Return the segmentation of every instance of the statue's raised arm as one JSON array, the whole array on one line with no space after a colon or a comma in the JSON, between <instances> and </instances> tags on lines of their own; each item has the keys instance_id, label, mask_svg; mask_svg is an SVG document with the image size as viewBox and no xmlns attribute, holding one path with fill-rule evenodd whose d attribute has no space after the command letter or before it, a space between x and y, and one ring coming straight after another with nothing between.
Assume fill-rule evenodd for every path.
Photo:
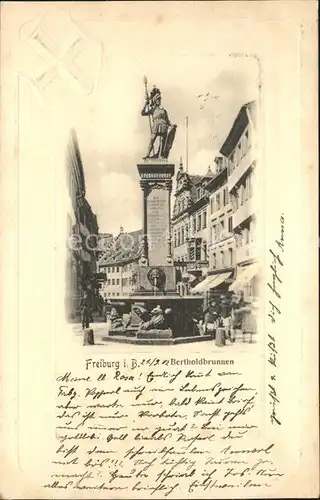
<instances>
[{"instance_id":1,"label":"statue's raised arm","mask_svg":"<svg viewBox=\"0 0 320 500\"><path fill-rule=\"evenodd\" d=\"M146 78L145 80L146 100L141 112L141 116L149 116L149 121L151 136L147 153L144 159L152 158L167 159L174 140L176 129L176 125L171 124L167 111L161 106L161 93L159 89L155 87L152 90L149 97L146 85ZM155 151L156 142L157 138L157 151Z\"/></svg>"},{"instance_id":2,"label":"statue's raised arm","mask_svg":"<svg viewBox=\"0 0 320 500\"><path fill-rule=\"evenodd\" d=\"M149 99L146 99L146 101L141 111L141 115L144 116L148 116L152 115L153 111L150 105L150 103Z\"/></svg>"}]
</instances>

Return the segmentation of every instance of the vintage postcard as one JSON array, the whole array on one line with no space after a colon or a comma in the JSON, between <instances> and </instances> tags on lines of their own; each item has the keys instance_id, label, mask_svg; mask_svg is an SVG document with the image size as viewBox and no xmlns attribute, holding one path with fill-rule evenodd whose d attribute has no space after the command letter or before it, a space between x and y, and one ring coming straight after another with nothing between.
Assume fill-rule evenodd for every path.
<instances>
[{"instance_id":1,"label":"vintage postcard","mask_svg":"<svg viewBox=\"0 0 320 500\"><path fill-rule=\"evenodd\" d=\"M319 496L318 363L318 323L317 152L316 1L246 2L4 2L1 8L1 233L1 498L10 499L310 498Z\"/></svg>"}]
</instances>

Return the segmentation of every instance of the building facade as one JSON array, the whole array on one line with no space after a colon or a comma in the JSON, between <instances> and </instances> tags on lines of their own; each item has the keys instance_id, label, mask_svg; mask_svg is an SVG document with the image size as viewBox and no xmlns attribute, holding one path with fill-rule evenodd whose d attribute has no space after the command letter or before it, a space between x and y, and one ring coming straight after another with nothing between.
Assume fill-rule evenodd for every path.
<instances>
[{"instance_id":1,"label":"building facade","mask_svg":"<svg viewBox=\"0 0 320 500\"><path fill-rule=\"evenodd\" d=\"M210 278L210 294L214 295L227 292L229 287L233 281L235 273L235 242L233 230L233 215L232 206L228 190L228 171L226 158L219 156L215 158L216 171L213 177L206 187L209 194L209 232L210 236L209 251L209 270L208 275Z\"/></svg>"},{"instance_id":2,"label":"building facade","mask_svg":"<svg viewBox=\"0 0 320 500\"><path fill-rule=\"evenodd\" d=\"M243 292L245 300L250 302L258 293L258 271L256 245L256 221L255 208L253 200L253 189L257 155L256 112L256 102L251 102L242 106L220 151L228 160L228 188L232 205L232 222L235 239L235 251L236 279L230 290L236 292Z\"/></svg>"},{"instance_id":3,"label":"building facade","mask_svg":"<svg viewBox=\"0 0 320 500\"><path fill-rule=\"evenodd\" d=\"M104 273L105 277L100 289L100 295L105 299L116 297L125 297L131 294L134 290L134 283L133 276L141 254L141 246L142 230L125 233L121 227L119 234L109 242L109 246L102 254L99 260L98 265L99 273Z\"/></svg>"},{"instance_id":4,"label":"building facade","mask_svg":"<svg viewBox=\"0 0 320 500\"><path fill-rule=\"evenodd\" d=\"M246 302L251 302L258 295L258 270L256 248L256 222L255 207L253 201L253 188L257 154L256 125L256 102L251 102L242 106L234 122L226 139L220 149L220 155L216 157L215 162L216 166L214 176L204 185L209 197L208 204L209 244L208 248L209 260L209 269L206 277L191 289L191 293L201 293L210 297L224 297L229 293L242 293ZM192 222L192 227L196 229L201 226L200 217L196 213L196 218Z\"/></svg>"},{"instance_id":5,"label":"building facade","mask_svg":"<svg viewBox=\"0 0 320 500\"><path fill-rule=\"evenodd\" d=\"M207 250L209 264L206 277L192 288L191 293L203 295L208 301L210 298L217 298L224 294L228 293L229 286L232 284L235 272L235 249L234 236L232 228L232 206L230 202L228 191L228 171L226 158L217 155L214 162L214 173L205 185L205 189L208 201L207 210L208 229Z\"/></svg>"},{"instance_id":6,"label":"building facade","mask_svg":"<svg viewBox=\"0 0 320 500\"><path fill-rule=\"evenodd\" d=\"M172 217L172 231L173 253L174 262L177 269L177 290L180 295L189 295L190 290L195 283L202 279L203 273L207 272L208 264L208 255L207 251L208 239L208 196L205 190L205 184L213 177L210 168L205 176L191 175L184 171L182 161L177 175L176 180L175 200Z\"/></svg>"},{"instance_id":7,"label":"building facade","mask_svg":"<svg viewBox=\"0 0 320 500\"><path fill-rule=\"evenodd\" d=\"M190 260L194 260L208 263L208 253L209 231L208 219L209 211L209 196L206 187L214 175L209 167L207 174L194 183L196 192L194 201L189 211L190 218L189 235L189 252Z\"/></svg>"},{"instance_id":8,"label":"building facade","mask_svg":"<svg viewBox=\"0 0 320 500\"><path fill-rule=\"evenodd\" d=\"M97 250L98 226L97 217L93 212L89 203L86 198L86 192L84 171L78 141L74 130L71 134L67 149L66 169L68 193L70 202L67 217L68 219L66 281L66 310L67 316L73 318L79 313L79 304L81 296L84 290L89 291L92 296L96 295L98 286L95 280L95 275L97 268L97 260L98 254Z\"/></svg>"}]
</instances>

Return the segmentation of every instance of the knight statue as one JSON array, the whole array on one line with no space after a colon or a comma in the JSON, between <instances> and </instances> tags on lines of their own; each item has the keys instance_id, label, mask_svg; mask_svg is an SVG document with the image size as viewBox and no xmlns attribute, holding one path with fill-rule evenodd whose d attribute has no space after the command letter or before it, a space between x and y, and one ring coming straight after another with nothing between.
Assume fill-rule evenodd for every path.
<instances>
[{"instance_id":1,"label":"knight statue","mask_svg":"<svg viewBox=\"0 0 320 500\"><path fill-rule=\"evenodd\" d=\"M174 141L177 126L171 124L167 111L161 106L161 93L159 89L155 87L152 89L149 96L147 88L147 81L145 77L144 84L145 82L145 103L141 111L141 116L148 116L151 135L147 153L144 159L154 158L161 159L167 159Z\"/></svg>"}]
</instances>

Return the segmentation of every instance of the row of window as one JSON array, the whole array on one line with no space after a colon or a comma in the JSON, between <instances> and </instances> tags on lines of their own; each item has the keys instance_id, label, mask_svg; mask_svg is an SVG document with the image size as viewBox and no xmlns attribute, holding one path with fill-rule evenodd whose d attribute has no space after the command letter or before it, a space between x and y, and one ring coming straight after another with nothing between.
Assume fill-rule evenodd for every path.
<instances>
[{"instance_id":1,"label":"row of window","mask_svg":"<svg viewBox=\"0 0 320 500\"><path fill-rule=\"evenodd\" d=\"M115 285L120 286L120 280L118 277L117 279L113 278L107 280L107 285ZM128 278L123 278L121 282L122 286L131 286L132 284L132 278L130 277Z\"/></svg>"},{"instance_id":2,"label":"row of window","mask_svg":"<svg viewBox=\"0 0 320 500\"><path fill-rule=\"evenodd\" d=\"M105 272L105 274L110 273L119 273L120 271L120 267L118 266L110 266L102 268L101 267L101 272Z\"/></svg>"},{"instance_id":3,"label":"row of window","mask_svg":"<svg viewBox=\"0 0 320 500\"><path fill-rule=\"evenodd\" d=\"M181 256L177 257L176 261L179 262L183 262L188 260L187 255L186 253L184 256Z\"/></svg>"},{"instance_id":4,"label":"row of window","mask_svg":"<svg viewBox=\"0 0 320 500\"><path fill-rule=\"evenodd\" d=\"M252 172L250 172L237 187L232 193L231 197L231 201L233 209L233 213L234 212L247 201L252 197L252 183L253 185L252 178Z\"/></svg>"},{"instance_id":5,"label":"row of window","mask_svg":"<svg viewBox=\"0 0 320 500\"><path fill-rule=\"evenodd\" d=\"M211 197L210 202L210 208L211 214L215 213L215 212L220 210L221 208L226 206L229 202L228 188L226 186L222 191Z\"/></svg>"},{"instance_id":6,"label":"row of window","mask_svg":"<svg viewBox=\"0 0 320 500\"><path fill-rule=\"evenodd\" d=\"M201 213L199 213L194 216L193 215L192 224L192 228L193 232L199 231L207 227L207 212L206 210Z\"/></svg>"},{"instance_id":7,"label":"row of window","mask_svg":"<svg viewBox=\"0 0 320 500\"><path fill-rule=\"evenodd\" d=\"M187 241L188 237L188 227L187 225L179 228L173 232L173 243L174 247L177 247L183 244Z\"/></svg>"},{"instance_id":8,"label":"row of window","mask_svg":"<svg viewBox=\"0 0 320 500\"><path fill-rule=\"evenodd\" d=\"M240 162L242 158L246 155L249 150L251 146L250 142L251 138L249 138L249 129L248 126L244 134L242 135L233 151L229 158L229 174L233 171Z\"/></svg>"},{"instance_id":9,"label":"row of window","mask_svg":"<svg viewBox=\"0 0 320 500\"><path fill-rule=\"evenodd\" d=\"M118 292L105 292L104 294L103 292L103 297L105 298L109 297L113 297L117 296L118 297L120 296L120 293ZM129 296L129 293L128 292L125 292L121 293L122 296Z\"/></svg>"},{"instance_id":10,"label":"row of window","mask_svg":"<svg viewBox=\"0 0 320 500\"><path fill-rule=\"evenodd\" d=\"M188 202L186 198L181 198L183 199L178 200L176 206L176 212L179 213L186 209L188 205Z\"/></svg>"},{"instance_id":11,"label":"row of window","mask_svg":"<svg viewBox=\"0 0 320 500\"><path fill-rule=\"evenodd\" d=\"M189 253L190 261L207 260L208 257L207 252L207 243L205 242L199 241L195 241L194 245L190 246L189 251Z\"/></svg>"},{"instance_id":12,"label":"row of window","mask_svg":"<svg viewBox=\"0 0 320 500\"><path fill-rule=\"evenodd\" d=\"M110 273L120 273L120 266L108 266L100 269L101 272ZM122 266L122 271L125 272L132 270L134 264L133 263L129 263L129 264Z\"/></svg>"},{"instance_id":13,"label":"row of window","mask_svg":"<svg viewBox=\"0 0 320 500\"><path fill-rule=\"evenodd\" d=\"M207 250L207 243L199 240L195 241L191 246L190 244L189 253L182 256L177 257L175 260L178 262L201 261L206 260L208 259Z\"/></svg>"},{"instance_id":14,"label":"row of window","mask_svg":"<svg viewBox=\"0 0 320 500\"><path fill-rule=\"evenodd\" d=\"M233 221L232 216L231 216L227 218L221 217L216 223L215 222L211 228L211 243L214 243L218 241L224 237L227 233L232 233L233 229Z\"/></svg>"},{"instance_id":15,"label":"row of window","mask_svg":"<svg viewBox=\"0 0 320 500\"><path fill-rule=\"evenodd\" d=\"M222 195L219 193L215 196L212 197L210 202L211 208L211 213L215 213L213 212L220 210L221 206L226 206L229 200L228 199L228 188L226 187L223 191ZM179 213L184 210L187 206L187 199L182 199L177 202L176 209L177 209L177 213ZM197 190L197 199L199 199L203 197L205 193L205 191L203 187L198 187Z\"/></svg>"},{"instance_id":16,"label":"row of window","mask_svg":"<svg viewBox=\"0 0 320 500\"><path fill-rule=\"evenodd\" d=\"M245 245L254 241L255 237L255 222L251 220L249 227L242 229L240 233L236 233L235 236L236 248L240 248Z\"/></svg>"},{"instance_id":17,"label":"row of window","mask_svg":"<svg viewBox=\"0 0 320 500\"><path fill-rule=\"evenodd\" d=\"M231 267L234 266L234 253L232 248L230 248L226 250L220 250L222 251L212 253L211 260L211 267L214 269L219 269L227 267Z\"/></svg>"},{"instance_id":18,"label":"row of window","mask_svg":"<svg viewBox=\"0 0 320 500\"><path fill-rule=\"evenodd\" d=\"M198 200L203 197L206 193L204 188L205 187L201 186L197 188L197 200Z\"/></svg>"},{"instance_id":19,"label":"row of window","mask_svg":"<svg viewBox=\"0 0 320 500\"><path fill-rule=\"evenodd\" d=\"M189 235L189 231L188 224L179 228L173 232L173 244L175 248L183 244L187 241ZM195 215L192 220L192 232L193 234L207 227L207 214L206 210Z\"/></svg>"}]
</instances>

